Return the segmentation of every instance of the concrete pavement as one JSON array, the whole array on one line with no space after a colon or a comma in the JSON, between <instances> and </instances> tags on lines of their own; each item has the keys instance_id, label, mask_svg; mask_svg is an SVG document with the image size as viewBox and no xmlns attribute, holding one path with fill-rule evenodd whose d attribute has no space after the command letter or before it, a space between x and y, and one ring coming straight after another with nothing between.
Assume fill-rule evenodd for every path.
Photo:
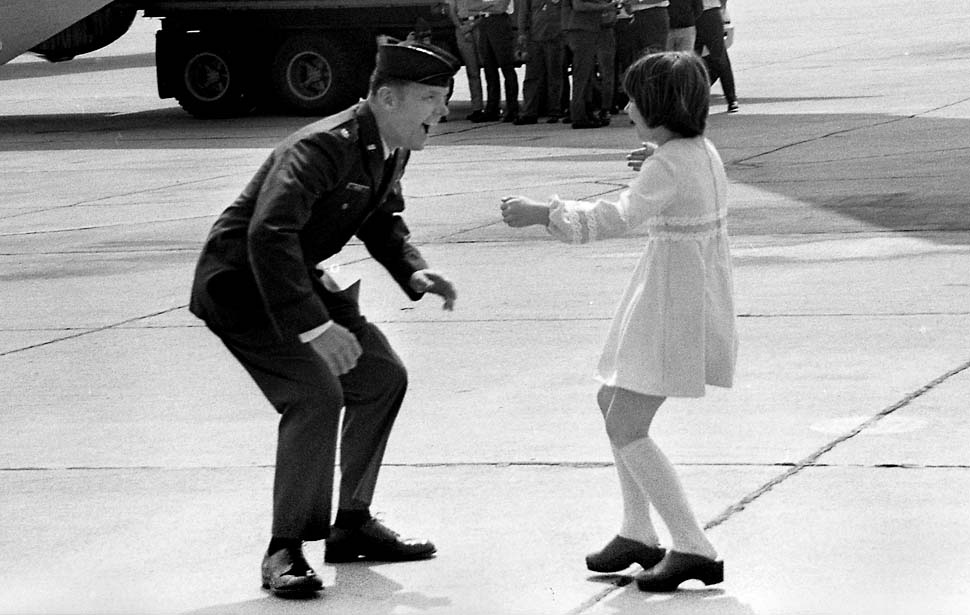
<instances>
[{"instance_id":1,"label":"concrete pavement","mask_svg":"<svg viewBox=\"0 0 970 615\"><path fill-rule=\"evenodd\" d=\"M752 0L730 5L738 33L732 50L742 113L727 117L717 96L708 131L728 165L741 349L737 386L697 400L670 400L653 427L727 564L725 583L664 596L639 593L627 575L599 576L584 570L582 556L615 533L621 503L590 377L614 305L640 252L638 237L585 246L560 246L538 230L512 231L498 222L497 198L510 193L588 198L615 195L630 178L621 156L636 143L623 115L602 130L468 124L466 97L459 86L452 118L408 167L408 223L429 260L460 285L457 310L443 313L433 298L411 304L357 245L335 259L364 278L362 298L368 316L386 331L410 369L412 386L389 447L375 507L395 529L434 538L440 555L421 563L324 566L320 544L307 547L328 588L315 600L283 601L260 592L257 571L268 528L276 417L231 358L185 310L192 265L212 218L236 195L276 141L306 120L273 116L200 123L154 95L150 21L81 64L48 67L25 60L0 68L0 386L3 400L0 443L0 613L205 613L478 614L959 615L970 612L970 418L970 153L970 91L958 79L970 63L965 37L970 17L953 14L950 3L854 0L837 6Z\"/></svg>"}]
</instances>

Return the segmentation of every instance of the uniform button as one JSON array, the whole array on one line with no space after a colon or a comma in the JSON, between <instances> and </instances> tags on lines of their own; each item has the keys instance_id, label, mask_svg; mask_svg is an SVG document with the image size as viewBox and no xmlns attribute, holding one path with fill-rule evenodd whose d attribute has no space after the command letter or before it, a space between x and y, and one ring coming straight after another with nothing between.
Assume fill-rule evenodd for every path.
<instances>
[{"instance_id":1,"label":"uniform button","mask_svg":"<svg viewBox=\"0 0 970 615\"><path fill-rule=\"evenodd\" d=\"M349 208L349 204L347 203L345 203L341 205L341 209L343 210L347 210Z\"/></svg>"}]
</instances>

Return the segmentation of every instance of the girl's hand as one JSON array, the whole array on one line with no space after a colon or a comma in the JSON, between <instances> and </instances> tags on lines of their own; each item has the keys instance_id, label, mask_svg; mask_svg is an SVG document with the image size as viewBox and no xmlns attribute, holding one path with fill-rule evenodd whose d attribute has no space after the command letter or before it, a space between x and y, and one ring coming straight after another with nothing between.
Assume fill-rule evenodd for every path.
<instances>
[{"instance_id":1,"label":"girl's hand","mask_svg":"<svg viewBox=\"0 0 970 615\"><path fill-rule=\"evenodd\" d=\"M517 228L533 225L547 226L549 222L549 207L544 203L520 196L503 197L500 207L503 220L508 226Z\"/></svg>"},{"instance_id":2,"label":"girl's hand","mask_svg":"<svg viewBox=\"0 0 970 615\"><path fill-rule=\"evenodd\" d=\"M627 156L627 166L639 172L645 159L651 155L656 151L657 147L655 144L648 142L644 142L642 147L631 152Z\"/></svg>"}]
</instances>

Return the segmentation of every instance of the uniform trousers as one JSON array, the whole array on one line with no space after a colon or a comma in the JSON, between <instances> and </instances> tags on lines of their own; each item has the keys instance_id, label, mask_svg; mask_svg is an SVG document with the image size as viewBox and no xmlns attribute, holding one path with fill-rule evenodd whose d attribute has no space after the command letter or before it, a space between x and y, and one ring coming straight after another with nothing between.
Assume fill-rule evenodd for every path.
<instances>
[{"instance_id":1,"label":"uniform trousers","mask_svg":"<svg viewBox=\"0 0 970 615\"><path fill-rule=\"evenodd\" d=\"M523 100L522 117L535 117L543 114L559 118L563 84L563 42L561 36L553 39L540 41L528 40L528 57L523 85Z\"/></svg>"},{"instance_id":2,"label":"uniform trousers","mask_svg":"<svg viewBox=\"0 0 970 615\"><path fill-rule=\"evenodd\" d=\"M485 113L498 113L501 96L500 71L504 81L506 108L506 114L518 115L518 79L515 70L515 36L509 15L504 13L476 19L476 25L478 32L478 47L486 84L486 92Z\"/></svg>"},{"instance_id":3,"label":"uniform trousers","mask_svg":"<svg viewBox=\"0 0 970 615\"><path fill-rule=\"evenodd\" d=\"M696 24L696 31L695 52L701 53L704 46L708 48L709 54L704 58L712 84L720 79L724 96L729 102L737 99L733 72L724 39L724 27L723 14L720 8L704 10Z\"/></svg>"},{"instance_id":4,"label":"uniform trousers","mask_svg":"<svg viewBox=\"0 0 970 615\"><path fill-rule=\"evenodd\" d=\"M309 344L298 342L268 344L250 334L213 330L250 375L280 415L273 494L272 536L313 541L329 536L336 453L339 432L341 474L339 504L340 510L367 510L372 500L380 467L390 432L403 400L407 386L406 368L381 331L358 315L356 319L341 323L355 334L363 351L355 367L340 377L335 376ZM341 408L345 408L342 428L340 428Z\"/></svg>"},{"instance_id":5,"label":"uniform trousers","mask_svg":"<svg viewBox=\"0 0 970 615\"><path fill-rule=\"evenodd\" d=\"M638 56L636 48L631 17L617 20L614 29L616 48L614 67L615 67L614 92L614 105L620 108L625 107L629 99L623 90L622 85L623 78L626 70Z\"/></svg>"},{"instance_id":6,"label":"uniform trousers","mask_svg":"<svg viewBox=\"0 0 970 615\"><path fill-rule=\"evenodd\" d=\"M633 27L638 57L646 53L666 51L669 33L669 15L666 7L654 7L633 12Z\"/></svg>"},{"instance_id":7,"label":"uniform trousers","mask_svg":"<svg viewBox=\"0 0 970 615\"><path fill-rule=\"evenodd\" d=\"M602 90L599 108L609 110L613 99L615 43L613 28L603 28L596 31L570 30L566 32L565 38L572 54L572 94L570 106L570 116L573 122L587 122L592 121L589 111L593 98L593 89L596 76L597 61L601 63Z\"/></svg>"},{"instance_id":8,"label":"uniform trousers","mask_svg":"<svg viewBox=\"0 0 970 615\"><path fill-rule=\"evenodd\" d=\"M465 33L461 28L455 28L456 44L464 64L473 111L483 110L483 93L482 88L481 65L478 48L478 34L477 27L473 27Z\"/></svg>"}]
</instances>

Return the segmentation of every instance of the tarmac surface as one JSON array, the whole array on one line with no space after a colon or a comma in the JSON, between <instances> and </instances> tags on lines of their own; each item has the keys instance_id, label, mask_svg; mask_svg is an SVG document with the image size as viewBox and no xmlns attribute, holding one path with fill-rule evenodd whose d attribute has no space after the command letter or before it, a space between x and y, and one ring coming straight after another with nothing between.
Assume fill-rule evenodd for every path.
<instances>
[{"instance_id":1,"label":"tarmac surface","mask_svg":"<svg viewBox=\"0 0 970 615\"><path fill-rule=\"evenodd\" d=\"M499 221L500 196L614 197L632 177L623 157L637 142L625 115L605 129L576 131L560 125L469 124L467 94L460 81L450 121L440 126L426 150L415 154L405 177L408 223L429 261L455 279L460 296L454 313L443 312L434 297L412 304L356 244L332 260L362 277L364 312L386 332L410 369L411 388L389 446L374 508L402 534L430 536L440 548L437 558L420 563L324 565L320 543L306 547L327 588L315 600L280 600L259 590L259 562L268 537L276 416L233 360L185 309L197 249L216 215L235 197L273 145L308 118L261 116L209 122L191 119L170 100L155 100L151 22L142 18L125 38L92 56L56 66L22 58L0 68L0 511L0 613L641 615L962 615L970 612L970 116L970 17L943 0L821 3L734 0L730 8L738 32L731 50L742 112L729 116L716 95L707 132L727 162L741 347L737 385L696 400L669 400L656 421L653 433L675 464L726 565L726 581L715 587L688 586L673 595L645 594L630 583L633 574L594 575L582 560L618 529L621 501L590 377L615 304L640 253L638 236L578 247L558 244L540 229L512 230Z\"/></svg>"}]
</instances>

